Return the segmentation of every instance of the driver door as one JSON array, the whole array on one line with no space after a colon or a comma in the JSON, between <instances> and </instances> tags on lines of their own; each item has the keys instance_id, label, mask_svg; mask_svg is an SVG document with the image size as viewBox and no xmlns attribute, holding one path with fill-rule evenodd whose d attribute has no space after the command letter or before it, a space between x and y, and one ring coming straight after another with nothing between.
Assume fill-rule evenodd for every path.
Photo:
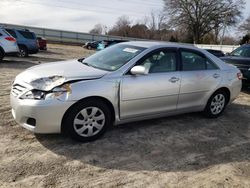
<instances>
[{"instance_id":1,"label":"driver door","mask_svg":"<svg viewBox=\"0 0 250 188\"><path fill-rule=\"evenodd\" d=\"M123 76L121 83L120 98L120 115L121 119L134 118L134 117L143 116L154 114L158 114L176 110L181 80L180 72L176 70L178 66L177 49L159 49L147 55L138 62L137 65L143 65L147 70L147 75L133 75L129 73Z\"/></svg>"}]
</instances>

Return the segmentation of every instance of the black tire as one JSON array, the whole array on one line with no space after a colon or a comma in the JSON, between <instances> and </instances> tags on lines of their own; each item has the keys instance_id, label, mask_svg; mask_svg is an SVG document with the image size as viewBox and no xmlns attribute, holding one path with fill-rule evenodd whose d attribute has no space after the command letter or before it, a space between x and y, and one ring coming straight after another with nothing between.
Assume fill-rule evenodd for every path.
<instances>
[{"instance_id":1,"label":"black tire","mask_svg":"<svg viewBox=\"0 0 250 188\"><path fill-rule=\"evenodd\" d=\"M103 135L111 124L112 123L110 110L106 104L103 101L99 100L86 100L75 104L67 111L63 120L63 132L70 135L71 137L72 138L78 141L82 142L86 142L93 141L97 139ZM79 114L81 111L92 107L100 109L100 112L103 112L105 118L103 127L94 135L90 136L86 136L80 135L76 132L76 126L79 126L73 122L75 122L75 118L77 118L81 119L78 117L82 115L80 114ZM78 130L85 127L85 129L82 134L88 134L90 128L92 127L92 132L95 133L93 129L97 129L92 125L84 125L80 124L80 126ZM84 118L80 121L88 121L82 116ZM86 129L88 131L85 133ZM94 116L95 115L91 116L94 117ZM94 130L97 131L99 130Z\"/></svg>"},{"instance_id":2,"label":"black tire","mask_svg":"<svg viewBox=\"0 0 250 188\"><path fill-rule=\"evenodd\" d=\"M87 49L90 50L93 48L91 46L87 46Z\"/></svg>"},{"instance_id":3,"label":"black tire","mask_svg":"<svg viewBox=\"0 0 250 188\"><path fill-rule=\"evenodd\" d=\"M225 91L221 90L217 91L209 98L209 99L206 106L205 110L203 112L204 115L209 118L216 118L220 116L224 111L228 103L228 95ZM220 102L218 101L217 103L216 97L217 97L220 96L221 98ZM222 104L223 97L224 99L224 103L223 107L221 104Z\"/></svg>"},{"instance_id":4,"label":"black tire","mask_svg":"<svg viewBox=\"0 0 250 188\"><path fill-rule=\"evenodd\" d=\"M28 57L29 53L28 55L28 49L24 46L19 46L19 57L23 57L21 58L26 57Z\"/></svg>"},{"instance_id":5,"label":"black tire","mask_svg":"<svg viewBox=\"0 0 250 188\"><path fill-rule=\"evenodd\" d=\"M0 62L3 60L4 56L4 54L1 50L0 48Z\"/></svg>"}]
</instances>

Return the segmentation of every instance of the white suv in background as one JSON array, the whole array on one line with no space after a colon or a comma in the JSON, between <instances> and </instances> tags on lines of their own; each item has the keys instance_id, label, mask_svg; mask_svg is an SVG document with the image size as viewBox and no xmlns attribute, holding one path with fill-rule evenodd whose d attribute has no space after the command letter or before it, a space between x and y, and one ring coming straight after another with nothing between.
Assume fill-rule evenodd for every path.
<instances>
[{"instance_id":1,"label":"white suv in background","mask_svg":"<svg viewBox=\"0 0 250 188\"><path fill-rule=\"evenodd\" d=\"M10 35L5 29L1 28L0 29L0 62L3 59L5 55L10 54L17 54L19 53L19 49L15 38Z\"/></svg>"}]
</instances>

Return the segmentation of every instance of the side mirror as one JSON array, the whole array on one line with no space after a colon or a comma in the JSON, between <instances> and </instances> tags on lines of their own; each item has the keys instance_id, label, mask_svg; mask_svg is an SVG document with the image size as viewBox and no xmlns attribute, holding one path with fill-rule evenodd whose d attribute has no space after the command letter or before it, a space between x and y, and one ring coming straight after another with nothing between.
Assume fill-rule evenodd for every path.
<instances>
[{"instance_id":1,"label":"side mirror","mask_svg":"<svg viewBox=\"0 0 250 188\"><path fill-rule=\"evenodd\" d=\"M230 53L226 53L226 56L230 56L232 54Z\"/></svg>"},{"instance_id":2,"label":"side mirror","mask_svg":"<svg viewBox=\"0 0 250 188\"><path fill-rule=\"evenodd\" d=\"M147 73L146 68L143 66L134 66L130 71L132 75L146 75Z\"/></svg>"}]
</instances>

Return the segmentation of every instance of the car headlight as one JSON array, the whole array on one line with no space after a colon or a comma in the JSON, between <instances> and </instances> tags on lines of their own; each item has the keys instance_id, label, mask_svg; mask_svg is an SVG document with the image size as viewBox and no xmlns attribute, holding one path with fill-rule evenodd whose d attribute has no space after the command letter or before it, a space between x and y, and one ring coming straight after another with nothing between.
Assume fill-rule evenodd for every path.
<instances>
[{"instance_id":1,"label":"car headlight","mask_svg":"<svg viewBox=\"0 0 250 188\"><path fill-rule=\"evenodd\" d=\"M30 91L29 91L21 96L20 98L23 99L28 99L41 100L45 99L46 93L46 92L38 90L32 90Z\"/></svg>"},{"instance_id":2,"label":"car headlight","mask_svg":"<svg viewBox=\"0 0 250 188\"><path fill-rule=\"evenodd\" d=\"M27 92L20 97L22 99L30 99L39 100L52 99L57 98L61 96L66 93L71 94L71 88L70 84L65 84L59 87L55 87L53 90L49 91L43 91L35 89L32 90Z\"/></svg>"},{"instance_id":3,"label":"car headlight","mask_svg":"<svg viewBox=\"0 0 250 188\"><path fill-rule=\"evenodd\" d=\"M65 77L61 76L53 76L49 77L46 77L33 80L29 83L35 90L48 91L49 91L58 86L62 85L65 81Z\"/></svg>"}]
</instances>

